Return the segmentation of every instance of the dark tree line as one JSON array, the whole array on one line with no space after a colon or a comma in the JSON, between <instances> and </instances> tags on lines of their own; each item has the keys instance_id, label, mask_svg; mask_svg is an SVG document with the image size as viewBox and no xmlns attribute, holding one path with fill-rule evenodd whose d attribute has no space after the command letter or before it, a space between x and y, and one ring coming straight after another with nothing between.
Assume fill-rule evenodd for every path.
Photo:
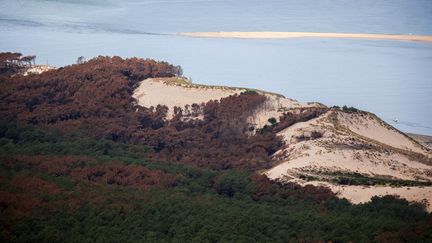
<instances>
[{"instance_id":1,"label":"dark tree line","mask_svg":"<svg viewBox=\"0 0 432 243\"><path fill-rule=\"evenodd\" d=\"M33 66L31 65L35 65L35 62L36 56L24 56L20 53L4 52L5 53L0 53L0 76L8 76L20 73L21 72L27 68Z\"/></svg>"}]
</instances>

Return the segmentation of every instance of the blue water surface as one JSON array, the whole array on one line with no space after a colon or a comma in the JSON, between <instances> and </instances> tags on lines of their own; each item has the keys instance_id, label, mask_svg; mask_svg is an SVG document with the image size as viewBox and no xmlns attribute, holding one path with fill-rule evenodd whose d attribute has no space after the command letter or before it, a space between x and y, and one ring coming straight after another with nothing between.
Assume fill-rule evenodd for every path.
<instances>
[{"instance_id":1,"label":"blue water surface","mask_svg":"<svg viewBox=\"0 0 432 243\"><path fill-rule=\"evenodd\" d=\"M432 135L432 43L400 41L308 38L276 40L201 39L178 36L177 32L198 31L293 31L432 35L432 0L273 0L260 1L242 0L83 0L0 0L0 51L17 51L38 56L37 62L60 66L73 63L78 56L117 55L124 57L138 56L168 61L182 66L186 77L191 77L194 82L258 88L280 93L300 101L318 101L328 105L348 105L373 112L403 131Z\"/></svg>"}]
</instances>

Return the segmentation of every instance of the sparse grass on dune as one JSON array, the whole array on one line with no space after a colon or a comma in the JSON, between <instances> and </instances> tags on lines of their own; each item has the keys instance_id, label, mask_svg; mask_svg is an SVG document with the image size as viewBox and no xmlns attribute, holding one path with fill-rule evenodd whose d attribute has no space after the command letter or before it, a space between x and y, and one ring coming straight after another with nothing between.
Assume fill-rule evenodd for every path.
<instances>
[{"instance_id":1,"label":"sparse grass on dune","mask_svg":"<svg viewBox=\"0 0 432 243\"><path fill-rule=\"evenodd\" d=\"M182 77L171 77L169 78L159 78L151 79L149 80L157 81L161 82L165 84L170 85L180 86L185 88L206 89L228 90L233 91L238 91L242 92L249 91L254 91L263 94L273 95L281 98L285 98L286 97L280 94L268 91L257 89L240 87L228 86L216 85L198 84L194 83L186 78Z\"/></svg>"},{"instance_id":2,"label":"sparse grass on dune","mask_svg":"<svg viewBox=\"0 0 432 243\"><path fill-rule=\"evenodd\" d=\"M420 153L404 149L394 147L371 138L362 135L354 132L348 128L340 124L336 111L333 111L329 116L329 121L333 123L334 126L337 130L350 135L350 136L355 137L367 142L375 145L379 148L395 152L406 156L411 159L427 165L432 165L432 158ZM388 129L396 132L401 134L410 141L419 146L429 152L429 150L413 139L386 123L375 115L369 112L359 111L371 117L381 124L383 126Z\"/></svg>"},{"instance_id":3,"label":"sparse grass on dune","mask_svg":"<svg viewBox=\"0 0 432 243\"><path fill-rule=\"evenodd\" d=\"M401 187L410 186L416 187L427 186L432 186L432 181L403 180L402 179L392 178L388 176L372 176L355 172L331 171L323 171L305 170L295 174L301 179L307 181L323 181L338 185L357 185L374 186L378 185L387 186Z\"/></svg>"}]
</instances>

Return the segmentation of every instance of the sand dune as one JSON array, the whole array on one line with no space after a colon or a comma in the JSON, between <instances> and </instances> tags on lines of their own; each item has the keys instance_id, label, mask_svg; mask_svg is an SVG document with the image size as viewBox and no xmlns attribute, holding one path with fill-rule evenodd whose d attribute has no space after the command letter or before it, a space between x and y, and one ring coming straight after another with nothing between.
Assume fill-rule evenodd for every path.
<instances>
[{"instance_id":1,"label":"sand dune","mask_svg":"<svg viewBox=\"0 0 432 243\"><path fill-rule=\"evenodd\" d=\"M199 85L195 85L184 79L172 78L151 78L142 81L139 86L134 92L133 97L137 99L139 105L146 107L155 107L158 105L164 105L168 107L168 118L172 117L174 113L173 110L174 106L183 108L187 105L197 104L199 105L207 102L211 100L220 100L221 98L236 94L243 92L245 89L228 88Z\"/></svg>"},{"instance_id":2,"label":"sand dune","mask_svg":"<svg viewBox=\"0 0 432 243\"><path fill-rule=\"evenodd\" d=\"M330 33L308 32L182 32L177 35L193 37L218 38L230 38L253 39L279 39L302 38L308 37L319 38L341 38L364 39L391 40L415 41L432 42L432 36L428 35L413 35L379 34L346 33Z\"/></svg>"},{"instance_id":3,"label":"sand dune","mask_svg":"<svg viewBox=\"0 0 432 243\"><path fill-rule=\"evenodd\" d=\"M137 99L139 105L146 107L156 107L158 104L168 106L168 119L172 118L174 106L183 108L187 105L206 103L211 100L216 100L246 91L250 89L236 87L218 86L195 84L188 80L183 78L150 78L142 81L134 92L133 97ZM303 104L291 99L286 98L278 94L259 90L255 91L267 96L267 101L253 114L249 117L248 122L257 127L262 127L268 123L268 118L273 117L277 119L283 114L281 108L285 109L299 107L310 107L321 106L316 103Z\"/></svg>"},{"instance_id":4,"label":"sand dune","mask_svg":"<svg viewBox=\"0 0 432 243\"><path fill-rule=\"evenodd\" d=\"M337 178L356 174L361 175L365 178L392 181L432 182L432 151L426 148L414 140L393 128L371 113L363 112L346 112L335 108L315 118L305 121L296 123L277 133L285 142L285 146L273 155L274 166L263 173L271 179L276 179L286 181L292 181L302 184L322 184L328 187L340 197L346 198L354 203L361 203L370 200L372 196L396 195L411 201L427 202L428 210L432 212L432 186L425 186L415 183L411 186L391 184L363 185L340 185L335 182ZM156 106L159 104L168 106L168 119L172 118L174 106L183 107L194 103L199 104L240 93L247 89L221 86L210 86L195 84L186 79L176 77L172 78L157 78L143 80L134 92L133 96L139 105L146 107ZM258 91L268 98L248 119L248 125L259 128L269 124L268 119L272 117L278 119L283 113L300 108L307 109L311 107L323 107L317 103L301 103L276 94ZM202 118L202 113L194 116L185 111L183 119L198 119ZM313 138L313 133L322 134Z\"/></svg>"},{"instance_id":5,"label":"sand dune","mask_svg":"<svg viewBox=\"0 0 432 243\"><path fill-rule=\"evenodd\" d=\"M428 202L428 210L432 212L432 186L415 186L407 187L383 185L368 186L364 185L339 185L330 181L342 174L357 173L370 178L385 178L389 180L432 181L432 152L388 125L372 114L368 113L348 113L333 109L317 118L303 122L299 122L278 133L284 139L286 146L274 154L274 160L278 162L274 167L264 173L271 179L279 179L293 181L302 184L324 184L341 197L346 198L354 203L360 203L368 201L373 196L396 195L411 201ZM311 135L313 131L321 133L322 137L312 139Z\"/></svg>"}]
</instances>

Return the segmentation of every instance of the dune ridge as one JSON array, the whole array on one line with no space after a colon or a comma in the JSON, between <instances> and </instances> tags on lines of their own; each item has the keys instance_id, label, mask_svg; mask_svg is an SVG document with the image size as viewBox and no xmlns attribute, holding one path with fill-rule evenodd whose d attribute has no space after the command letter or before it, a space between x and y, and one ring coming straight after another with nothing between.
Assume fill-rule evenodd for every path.
<instances>
[{"instance_id":1,"label":"dune ridge","mask_svg":"<svg viewBox=\"0 0 432 243\"><path fill-rule=\"evenodd\" d=\"M362 39L392 40L412 41L432 42L432 35L415 35L407 34L409 35L393 34L378 34L356 33L332 33L310 32L182 32L177 35L184 36L192 37L213 38L227 38L250 39L280 39L303 38L309 37L316 38L339 38Z\"/></svg>"},{"instance_id":2,"label":"dune ridge","mask_svg":"<svg viewBox=\"0 0 432 243\"><path fill-rule=\"evenodd\" d=\"M303 185L312 185L328 187L339 197L347 199L353 203L363 203L369 201L374 196L396 195L407 200L424 203L428 211L432 213L432 151L425 146L392 127L373 114L355 109L329 108L316 102L304 103L263 91L255 91L267 97L262 105L258 106L246 121L252 130L246 132L251 135L262 129L283 124L282 118L288 113L290 118L303 115L314 109L325 109L324 113L297 121L278 132L285 145L272 155L272 165L261 172L270 179L286 182L293 182ZM164 105L168 107L167 120L172 119L174 115L174 106L184 108L182 120L203 119L203 109L196 109L195 115L191 108L194 103L200 105L211 100L216 100L247 91L247 89L221 86L208 86L195 84L185 78L151 78L143 80L135 90L133 96L137 100L137 104L146 107ZM274 125L269 121L274 119Z\"/></svg>"}]
</instances>

